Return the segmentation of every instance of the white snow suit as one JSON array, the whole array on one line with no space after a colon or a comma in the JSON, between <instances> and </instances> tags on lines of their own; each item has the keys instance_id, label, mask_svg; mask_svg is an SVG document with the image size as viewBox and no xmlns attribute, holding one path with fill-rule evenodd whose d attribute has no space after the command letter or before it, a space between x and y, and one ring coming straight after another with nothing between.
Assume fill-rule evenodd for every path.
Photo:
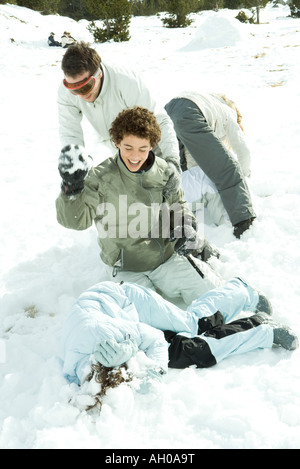
<instances>
[{"instance_id":1,"label":"white snow suit","mask_svg":"<svg viewBox=\"0 0 300 469\"><path fill-rule=\"evenodd\" d=\"M129 283L117 284L109 281L100 283L83 292L73 306L63 327L62 340L63 373L68 381L80 384L89 373L94 353L98 344L104 340L114 339L119 343L129 336L136 341L138 347L158 366L164 370L168 367L183 368L194 364L198 367L212 366L228 356L245 352L259 348L271 347L273 343L273 330L271 326L263 323L256 314L249 318L233 320L242 311L254 311L258 301L258 293L240 279L235 278L222 287L211 291L196 300L185 311L165 300L155 292L141 286Z\"/></svg>"}]
</instances>

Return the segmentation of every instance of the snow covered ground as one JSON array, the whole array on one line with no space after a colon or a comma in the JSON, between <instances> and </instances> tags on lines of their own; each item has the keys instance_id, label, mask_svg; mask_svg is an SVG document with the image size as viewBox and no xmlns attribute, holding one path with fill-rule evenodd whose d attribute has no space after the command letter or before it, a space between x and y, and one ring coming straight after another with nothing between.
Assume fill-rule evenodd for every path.
<instances>
[{"instance_id":1,"label":"snow covered ground","mask_svg":"<svg viewBox=\"0 0 300 469\"><path fill-rule=\"evenodd\" d=\"M72 303L84 289L106 278L100 261L94 228L81 233L67 230L56 223L55 202L61 184L56 164L60 149L56 101L56 91L62 76L60 64L64 50L47 46L47 37L53 30L58 40L65 29L78 39L92 42L85 19L78 22L60 16L44 16L27 9L7 4L0 6L0 72L2 88L0 95L1 121L0 133L1 157L0 187L1 201L0 234L0 448L115 448L183 449L225 448L300 448L300 351L261 350L229 359L210 369L170 370L157 392L150 395L138 395L124 384L108 393L100 415L90 415L68 401L80 391L64 382L58 357L61 326ZM162 105L180 91L190 89L224 93L237 102L243 114L246 133L252 152L252 175L249 183L258 217L252 228L239 240L235 239L229 226L205 226L205 235L221 249L222 257L211 264L227 279L237 275L243 276L272 299L277 320L290 325L300 336L300 198L299 133L300 19L289 18L289 7L272 8L269 4L261 13L261 25L240 24L235 18L237 11L204 12L194 15L195 21L189 28L173 30L164 28L158 17L133 17L131 24L131 41L124 43L94 44L104 61L123 64L140 72ZM95 159L109 156L106 149L102 148L90 128L86 126L86 146Z\"/></svg>"}]
</instances>

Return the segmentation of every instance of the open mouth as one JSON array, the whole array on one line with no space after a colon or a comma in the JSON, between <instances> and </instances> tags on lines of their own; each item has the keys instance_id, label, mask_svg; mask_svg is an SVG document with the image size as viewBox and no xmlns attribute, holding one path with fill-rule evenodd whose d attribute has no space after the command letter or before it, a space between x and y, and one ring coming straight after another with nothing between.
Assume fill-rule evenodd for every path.
<instances>
[{"instance_id":1,"label":"open mouth","mask_svg":"<svg viewBox=\"0 0 300 469\"><path fill-rule=\"evenodd\" d=\"M135 167L139 165L140 164L140 160L138 161L134 161L128 160L130 164L130 165Z\"/></svg>"}]
</instances>

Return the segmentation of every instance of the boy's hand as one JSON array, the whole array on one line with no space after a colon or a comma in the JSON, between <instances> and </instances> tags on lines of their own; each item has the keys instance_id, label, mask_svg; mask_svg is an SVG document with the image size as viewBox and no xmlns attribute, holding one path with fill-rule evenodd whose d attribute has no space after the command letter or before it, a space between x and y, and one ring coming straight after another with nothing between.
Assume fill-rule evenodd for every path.
<instances>
[{"instance_id":1,"label":"boy's hand","mask_svg":"<svg viewBox=\"0 0 300 469\"><path fill-rule=\"evenodd\" d=\"M212 256L219 258L220 254L218 250L209 243L207 239L200 235L200 234L193 226L187 225L182 226L184 227L178 226L171 232L170 241L176 241L175 247L175 251L180 255L185 255L192 254L196 257L199 257L203 262L207 262L208 259Z\"/></svg>"},{"instance_id":2,"label":"boy's hand","mask_svg":"<svg viewBox=\"0 0 300 469\"><path fill-rule=\"evenodd\" d=\"M196 250L200 252L202 251L204 243L204 239L199 234L196 229L189 225L185 225L181 226L177 226L171 233L170 237L170 241L176 241L175 247L175 251L180 255L186 255Z\"/></svg>"},{"instance_id":3,"label":"boy's hand","mask_svg":"<svg viewBox=\"0 0 300 469\"><path fill-rule=\"evenodd\" d=\"M62 179L61 190L67 195L75 195L83 191L84 187L84 180L92 166L92 157L88 155L83 147L79 145L71 144L64 147L61 152L58 163L58 169Z\"/></svg>"}]
</instances>

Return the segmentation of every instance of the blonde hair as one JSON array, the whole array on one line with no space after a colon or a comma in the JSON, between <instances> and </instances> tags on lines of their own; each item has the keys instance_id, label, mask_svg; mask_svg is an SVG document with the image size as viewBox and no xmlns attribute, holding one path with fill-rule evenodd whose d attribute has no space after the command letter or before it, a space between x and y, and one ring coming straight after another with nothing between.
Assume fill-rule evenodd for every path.
<instances>
[{"instance_id":1,"label":"blonde hair","mask_svg":"<svg viewBox=\"0 0 300 469\"><path fill-rule=\"evenodd\" d=\"M244 132L244 130L243 126L241 122L242 120L242 116L234 101L230 100L226 95L222 95L218 94L217 96L219 96L224 102L226 104L232 109L236 112L237 116L237 122L242 131Z\"/></svg>"},{"instance_id":2,"label":"blonde hair","mask_svg":"<svg viewBox=\"0 0 300 469\"><path fill-rule=\"evenodd\" d=\"M96 383L100 383L101 387L100 391L95 395L93 396L94 400L94 404L87 407L86 411L96 408L98 408L100 412L103 404L103 398L108 390L108 389L117 387L119 385L124 382L130 382L132 379L132 375L128 373L126 364L121 365L120 367L110 368L105 367L99 363L92 365L91 372L87 377L85 381L90 381L94 378Z\"/></svg>"}]
</instances>

